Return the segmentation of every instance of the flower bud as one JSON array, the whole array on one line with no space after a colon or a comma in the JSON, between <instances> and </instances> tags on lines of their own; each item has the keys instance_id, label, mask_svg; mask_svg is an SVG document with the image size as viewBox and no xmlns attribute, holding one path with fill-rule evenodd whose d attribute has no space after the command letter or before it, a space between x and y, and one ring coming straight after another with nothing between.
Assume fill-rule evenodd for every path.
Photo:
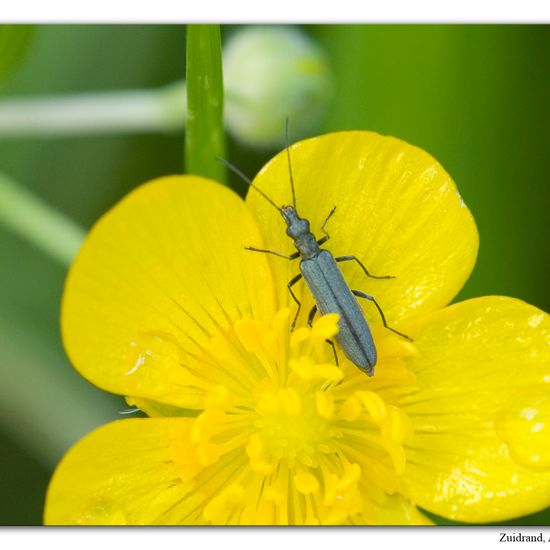
<instances>
[{"instance_id":1,"label":"flower bud","mask_svg":"<svg viewBox=\"0 0 550 550\"><path fill-rule=\"evenodd\" d=\"M255 26L238 31L229 40L223 51L225 98L225 120L227 128L238 140L254 147L277 147L285 142L285 118L289 118L292 138L297 139L315 128L326 108L332 89L327 59L320 47L302 31L296 28L276 26Z\"/></svg>"}]
</instances>

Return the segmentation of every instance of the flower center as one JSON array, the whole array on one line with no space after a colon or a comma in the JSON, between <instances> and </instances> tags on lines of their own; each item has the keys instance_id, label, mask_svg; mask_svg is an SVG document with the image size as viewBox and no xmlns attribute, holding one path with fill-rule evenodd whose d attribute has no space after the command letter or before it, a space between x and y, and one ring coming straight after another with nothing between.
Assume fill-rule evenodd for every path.
<instances>
[{"instance_id":1,"label":"flower center","mask_svg":"<svg viewBox=\"0 0 550 550\"><path fill-rule=\"evenodd\" d=\"M291 331L289 309L278 312L271 324L253 320L240 320L222 337L213 339L205 357L204 377L210 379L210 391L205 400L205 409L196 420L193 432L196 449L205 467L227 470L231 464L241 463L224 490L216 490L203 512L204 519L216 524L230 522L230 518L240 516L239 522L275 524L366 522L375 520L375 509L387 496L396 492L406 463L404 442L411 432L411 425L405 413L395 405L391 390L414 381L413 375L406 369L404 357L415 352L413 345L386 331L376 334L379 360L375 377L369 378L347 359L335 366L333 352L326 342L337 334L338 315L321 316L311 328L301 328Z\"/></svg>"},{"instance_id":2,"label":"flower center","mask_svg":"<svg viewBox=\"0 0 550 550\"><path fill-rule=\"evenodd\" d=\"M271 323L248 319L241 320L212 338L193 367L183 367L186 362L176 343L159 334L133 346L139 357L132 356L128 377L146 376L149 368L177 370L180 391L190 396L202 411L193 421L189 441L182 446L186 453L193 453L196 466L195 481L205 499L201 519L211 523L307 524L376 523L376 510L386 497L396 492L406 464L404 443L412 430L408 417L397 405L400 387L414 382L414 375L407 370L405 357L417 352L411 343L384 329L373 331L378 354L375 377L368 377L339 351L340 366L335 364L333 352L325 340L333 339L338 330L338 315L323 315L312 326L291 330L290 311L285 309L278 312Z\"/></svg>"},{"instance_id":3,"label":"flower center","mask_svg":"<svg viewBox=\"0 0 550 550\"><path fill-rule=\"evenodd\" d=\"M270 393L268 398L272 404L275 400L277 404L274 410L261 415L255 424L259 429L259 435L265 443L267 453L273 461L285 460L288 464L293 466L296 460L305 464L312 464L316 453L322 452L323 446L331 436L331 424L327 419L320 416L313 395L300 396L295 388L287 388L274 394ZM264 404L260 402L257 410L263 408Z\"/></svg>"}]
</instances>

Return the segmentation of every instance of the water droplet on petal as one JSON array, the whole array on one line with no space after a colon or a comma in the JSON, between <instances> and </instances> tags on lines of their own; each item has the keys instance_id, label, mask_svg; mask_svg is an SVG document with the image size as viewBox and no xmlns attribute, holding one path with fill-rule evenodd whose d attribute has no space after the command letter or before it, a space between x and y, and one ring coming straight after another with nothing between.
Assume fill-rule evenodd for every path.
<instances>
[{"instance_id":1,"label":"water droplet on petal","mask_svg":"<svg viewBox=\"0 0 550 550\"><path fill-rule=\"evenodd\" d=\"M186 357L175 339L169 334L150 332L137 334L134 340L129 345L125 360L122 366L124 375L126 375L128 391L133 395L142 395L142 391L148 391L152 387L156 388L156 393L165 397L174 393L191 384L192 378L186 365ZM165 402L179 406L174 400Z\"/></svg>"},{"instance_id":2,"label":"water droplet on petal","mask_svg":"<svg viewBox=\"0 0 550 550\"><path fill-rule=\"evenodd\" d=\"M550 469L550 387L544 384L525 389L515 394L496 416L495 421L495 429L500 438L508 445L513 459L520 464L530 469L538 471Z\"/></svg>"},{"instance_id":3,"label":"water droplet on petal","mask_svg":"<svg viewBox=\"0 0 550 550\"><path fill-rule=\"evenodd\" d=\"M157 367L164 363L170 362L174 363L178 363L178 347L168 335L152 333L148 333L140 334L136 339L130 343L130 353L128 354L127 367L124 374L128 375L137 374L140 369L144 364L153 365Z\"/></svg>"},{"instance_id":4,"label":"water droplet on petal","mask_svg":"<svg viewBox=\"0 0 550 550\"><path fill-rule=\"evenodd\" d=\"M76 516L75 523L78 525L96 526L109 525L127 525L128 523L126 516L121 508L112 500L102 497L97 497L88 502L84 509L75 512Z\"/></svg>"}]
</instances>

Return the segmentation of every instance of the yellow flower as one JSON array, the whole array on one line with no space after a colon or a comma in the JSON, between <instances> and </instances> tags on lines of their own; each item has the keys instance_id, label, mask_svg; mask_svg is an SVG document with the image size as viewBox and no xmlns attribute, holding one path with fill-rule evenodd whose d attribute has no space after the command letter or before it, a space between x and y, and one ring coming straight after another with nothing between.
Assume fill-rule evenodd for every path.
<instances>
[{"instance_id":1,"label":"yellow flower","mask_svg":"<svg viewBox=\"0 0 550 550\"><path fill-rule=\"evenodd\" d=\"M419 507L448 518L470 522L492 522L533 512L550 505L550 324L547 314L518 300L502 297L477 298L447 307L473 269L479 240L473 219L448 175L430 155L401 141L367 132L344 132L306 140L291 147L297 207L316 232L333 205L338 208L328 227L331 238L327 246L335 255L355 254L374 275L394 275L395 279L367 279L357 265L342 264L349 285L375 295L391 326L413 338L412 343L385 329L372 303L363 306L379 354L374 376L369 378L338 351L339 368L325 339L337 332L337 315L320 317L310 330L305 321L313 300L301 282L293 288L304 306L294 332L289 328L296 309L286 284L298 271L297 262L245 250L246 245L292 254L293 248L279 213L253 190L244 202L228 189L197 176L168 176L139 187L101 218L90 234L70 272L62 306L62 331L66 350L78 371L99 387L124 396L151 417L120 420L97 429L74 446L57 467L46 498L45 523L54 524L429 524ZM291 204L287 157L282 152L263 168L254 182L278 204Z\"/></svg>"}]
</instances>

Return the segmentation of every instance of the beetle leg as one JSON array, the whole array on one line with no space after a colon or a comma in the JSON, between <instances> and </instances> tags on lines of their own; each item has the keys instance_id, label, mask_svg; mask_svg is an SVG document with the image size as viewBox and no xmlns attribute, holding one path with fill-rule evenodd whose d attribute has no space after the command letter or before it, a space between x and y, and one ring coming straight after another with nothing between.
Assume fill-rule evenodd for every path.
<instances>
[{"instance_id":1,"label":"beetle leg","mask_svg":"<svg viewBox=\"0 0 550 550\"><path fill-rule=\"evenodd\" d=\"M352 290L352 293L356 296L366 299L370 301L375 305L378 310L382 320L384 327L401 336L412 342L412 338L390 327L387 323L383 312L381 308L373 296L370 295L358 290Z\"/></svg>"},{"instance_id":2,"label":"beetle leg","mask_svg":"<svg viewBox=\"0 0 550 550\"><path fill-rule=\"evenodd\" d=\"M307 322L310 327L312 327L313 320L318 310L316 305L314 305L310 311ZM339 366L339 362L335 346L333 341L329 339L326 339L326 341L332 348L336 365Z\"/></svg>"},{"instance_id":3,"label":"beetle leg","mask_svg":"<svg viewBox=\"0 0 550 550\"><path fill-rule=\"evenodd\" d=\"M264 249L260 249L252 247L245 247L246 250L266 253L278 256L288 260L293 260L299 258L300 255L299 252L294 253L290 255L286 255L278 252Z\"/></svg>"},{"instance_id":4,"label":"beetle leg","mask_svg":"<svg viewBox=\"0 0 550 550\"><path fill-rule=\"evenodd\" d=\"M330 238L330 236L326 230L325 227L328 221L334 213L336 209L336 206L334 206L326 217L321 226L321 230L326 235L317 241L317 245L321 245L327 242Z\"/></svg>"},{"instance_id":5,"label":"beetle leg","mask_svg":"<svg viewBox=\"0 0 550 550\"><path fill-rule=\"evenodd\" d=\"M297 311L291 326L291 330L295 330L294 329L301 307L301 303L297 298L293 292L291 287L295 284L302 278L302 274L301 273L293 277L289 282L287 286L290 293L295 302L297 303L298 307Z\"/></svg>"},{"instance_id":6,"label":"beetle leg","mask_svg":"<svg viewBox=\"0 0 550 550\"><path fill-rule=\"evenodd\" d=\"M314 305L310 311L309 313L307 322L309 327L312 327L312 323L316 313L317 313L317 305Z\"/></svg>"},{"instance_id":7,"label":"beetle leg","mask_svg":"<svg viewBox=\"0 0 550 550\"><path fill-rule=\"evenodd\" d=\"M332 348L332 349L334 356L336 366L339 366L339 362L336 350L335 345L333 341L329 339L326 339L326 341Z\"/></svg>"},{"instance_id":8,"label":"beetle leg","mask_svg":"<svg viewBox=\"0 0 550 550\"><path fill-rule=\"evenodd\" d=\"M357 262L367 276L374 279L388 279L395 278L395 276L376 276L371 274L357 257L352 255L347 255L345 256L340 256L335 258L335 261L338 262L350 261L352 260Z\"/></svg>"}]
</instances>

